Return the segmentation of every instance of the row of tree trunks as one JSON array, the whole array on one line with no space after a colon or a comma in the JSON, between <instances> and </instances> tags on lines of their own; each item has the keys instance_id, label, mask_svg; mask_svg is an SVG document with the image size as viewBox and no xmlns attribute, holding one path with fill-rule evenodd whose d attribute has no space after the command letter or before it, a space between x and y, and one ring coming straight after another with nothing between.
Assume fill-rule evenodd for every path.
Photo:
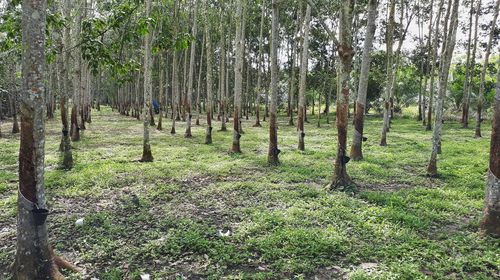
<instances>
[{"instance_id":1,"label":"row of tree trunks","mask_svg":"<svg viewBox=\"0 0 500 280\"><path fill-rule=\"evenodd\" d=\"M444 22L444 33L446 36L443 42L443 46L441 54L442 59L440 63L439 76L439 87L436 110L436 114L433 133L433 138L431 157L427 170L427 174L430 176L437 176L437 155L439 151L441 143L442 120L444 100L448 85L449 70L450 68L456 41L456 35L458 24L458 20L459 0L454 0L453 5L451 0L449 0L447 11ZM449 24L449 14L452 6L451 19Z\"/></svg>"}]
</instances>

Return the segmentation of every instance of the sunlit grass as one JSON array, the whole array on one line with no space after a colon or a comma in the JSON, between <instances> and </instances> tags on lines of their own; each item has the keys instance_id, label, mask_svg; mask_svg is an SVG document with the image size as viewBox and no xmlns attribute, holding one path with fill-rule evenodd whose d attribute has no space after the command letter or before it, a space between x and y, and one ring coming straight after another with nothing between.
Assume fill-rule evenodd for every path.
<instances>
[{"instance_id":1,"label":"sunlit grass","mask_svg":"<svg viewBox=\"0 0 500 280\"><path fill-rule=\"evenodd\" d=\"M114 113L107 107L101 112L93 111L93 122L83 134L80 142L74 144L75 168L70 171L59 170L59 121L47 121L46 166L45 182L49 205L54 214L49 219L50 236L55 248L86 269L86 275L72 275L69 279L137 279L141 273L150 273L155 279L199 277L203 279L297 279L325 275L331 278L372 279L496 279L500 270L498 243L479 234L478 229L483 202L489 142L489 124L484 125L484 139L473 139L473 129L463 130L458 123L445 122L443 136L443 154L439 156L439 179L425 177L425 168L430 154L431 136L413 117L395 118L388 140L389 147L379 147L381 118L368 115L365 129L368 141L364 143L364 161L348 163L348 171L361 190L354 196L326 189L331 178L336 148L336 129L323 118L321 128L316 128L316 118L311 116L306 128L306 152L298 152L296 128L288 126L284 115L280 120L278 135L281 166L267 167L268 127L252 128L253 120L245 121L241 156L229 153L233 132L219 132L220 123L214 123L213 145L204 145L205 126L193 127L193 139L183 138L184 124L178 121L177 135L170 135L169 122L163 123L164 131L151 130L154 163L138 163L142 153L142 122ZM0 237L0 271L5 272L13 258L15 230L18 137L0 138L0 226L8 232ZM75 219L86 218L83 227L74 227ZM4 123L1 131L7 131L9 123ZM373 263L368 269L363 263Z\"/></svg>"}]
</instances>

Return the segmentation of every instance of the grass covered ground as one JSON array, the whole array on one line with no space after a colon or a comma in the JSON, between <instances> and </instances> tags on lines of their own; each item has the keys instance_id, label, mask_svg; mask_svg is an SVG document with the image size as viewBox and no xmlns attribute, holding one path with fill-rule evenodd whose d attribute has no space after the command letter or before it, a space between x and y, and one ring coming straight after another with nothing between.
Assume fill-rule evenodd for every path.
<instances>
[{"instance_id":1,"label":"grass covered ground","mask_svg":"<svg viewBox=\"0 0 500 280\"><path fill-rule=\"evenodd\" d=\"M164 123L164 132L152 130L153 163L138 163L142 153L142 122L105 110L93 113L93 121L83 133L81 142L74 143L75 168L69 172L58 169L60 120L48 120L46 148L46 184L49 206L53 213L48 220L49 234L56 251L86 270L82 275L70 275L68 279L140 279L140 274L148 273L155 279L498 279L500 275L500 244L493 239L482 237L478 230L482 209L489 148L490 124L484 124L484 139L473 139L473 129L463 130L458 123L445 123L442 153L438 163L441 177L433 179L424 176L431 145L431 132L426 132L415 119L404 118L396 119L388 138L389 147L379 147L381 119L369 117L366 124L365 161L348 163L349 172L361 190L355 195L329 191L326 187L331 177L336 147L336 129L324 122L319 129L313 116L306 128L306 153L296 151L297 139L295 128L287 126L285 118L280 119L279 139L281 167L267 167L268 128L252 128L253 121L243 122L242 155L229 154L232 132L218 132L219 123L214 124L213 145L204 145L204 127L194 127L192 140L183 138L184 124L178 122L177 135L170 135L170 123ZM9 136L0 140L0 279L9 278L8 267L15 253L16 201L18 136ZM2 132L10 131L11 123L3 123ZM83 226L75 226L75 220L85 218Z\"/></svg>"}]
</instances>

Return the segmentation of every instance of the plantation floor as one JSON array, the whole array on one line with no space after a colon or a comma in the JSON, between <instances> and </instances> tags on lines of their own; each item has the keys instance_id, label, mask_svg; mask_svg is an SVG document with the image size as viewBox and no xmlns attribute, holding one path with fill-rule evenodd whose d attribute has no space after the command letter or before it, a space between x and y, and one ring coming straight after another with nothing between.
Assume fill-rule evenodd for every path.
<instances>
[{"instance_id":1,"label":"plantation floor","mask_svg":"<svg viewBox=\"0 0 500 280\"><path fill-rule=\"evenodd\" d=\"M473 129L463 130L458 123L446 123L444 127L443 151L438 164L441 175L438 179L426 178L424 173L430 152L431 135L415 119L395 119L385 148L378 145L381 122L379 118L368 118L366 132L365 161L348 163L349 172L361 191L353 195L328 190L336 148L336 129L324 122L319 129L313 116L306 128L306 153L297 151L296 128L287 126L283 116L280 121L279 139L281 167L267 167L268 128L251 128L252 121L245 121L241 155L230 154L232 131L218 132L220 123L215 123L212 145L204 145L204 126L194 127L192 139L183 138L184 123L178 122L177 135L170 135L170 123L164 123L164 132L152 130L153 163L138 163L142 153L142 122L106 110L93 113L93 121L82 134L82 141L73 144L76 167L70 171L59 170L59 120L48 120L46 148L46 184L49 206L53 213L48 220L50 239L56 251L86 270L83 275L71 274L68 279L140 279L140 274L150 274L153 279L494 279L500 277L500 244L493 239L482 237L478 231L482 209L489 148L489 124L485 124L484 139L473 139ZM8 268L15 253L18 136L7 135L0 142L0 279L9 278ZM10 131L11 123L3 123L2 132ZM82 226L74 225L78 218L85 218Z\"/></svg>"}]
</instances>

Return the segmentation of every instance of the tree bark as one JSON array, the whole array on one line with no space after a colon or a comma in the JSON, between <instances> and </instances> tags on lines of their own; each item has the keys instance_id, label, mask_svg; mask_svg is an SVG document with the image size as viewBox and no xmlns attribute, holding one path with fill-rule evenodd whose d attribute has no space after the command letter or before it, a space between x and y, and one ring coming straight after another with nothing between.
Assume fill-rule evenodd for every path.
<instances>
[{"instance_id":1,"label":"tree bark","mask_svg":"<svg viewBox=\"0 0 500 280\"><path fill-rule=\"evenodd\" d=\"M495 95L493 117L490 151L490 157L487 186L485 193L485 204L483 220L482 219L481 227L484 232L493 236L500 237L500 160L500 68L497 75L496 93Z\"/></svg>"},{"instance_id":2,"label":"tree bark","mask_svg":"<svg viewBox=\"0 0 500 280\"><path fill-rule=\"evenodd\" d=\"M463 87L462 108L462 118L461 120L463 128L468 128L468 122L469 100L469 89L468 91L469 86L471 65L470 61L472 38L473 20L474 4L474 0L471 0L470 5L469 27L467 45L467 51L465 69L465 78Z\"/></svg>"},{"instance_id":3,"label":"tree bark","mask_svg":"<svg viewBox=\"0 0 500 280\"><path fill-rule=\"evenodd\" d=\"M198 10L197 5L197 1L195 0L194 7L194 11L192 33L193 40L190 49L190 54L189 69L187 87L186 113L186 119L187 125L185 133L185 138L191 138L192 136L191 128L192 124L192 111L191 113L192 105L192 101L194 78L195 59L196 49L197 25L197 14Z\"/></svg>"},{"instance_id":4,"label":"tree bark","mask_svg":"<svg viewBox=\"0 0 500 280\"><path fill-rule=\"evenodd\" d=\"M484 95L485 87L485 83L486 73L488 66L489 62L489 58L493 41L496 31L496 26L499 12L500 0L497 0L495 6L494 14L493 19L491 23L491 28L487 45L485 52L484 61L482 68L480 79L480 85L477 100L477 112L476 116L475 137L477 138L482 137L481 132L482 113L482 109L484 105L485 99Z\"/></svg>"},{"instance_id":5,"label":"tree bark","mask_svg":"<svg viewBox=\"0 0 500 280\"><path fill-rule=\"evenodd\" d=\"M444 5L444 0L441 0L439 6L434 34L435 34L433 44L431 51L431 60L430 58L431 64L430 69L429 102L428 106L427 115L426 130L428 131L432 130L432 117L434 102L434 96L435 82L434 84L435 76L435 70L437 51L439 44L439 38L437 34L439 34L439 25L441 21L442 10Z\"/></svg>"},{"instance_id":6,"label":"tree bark","mask_svg":"<svg viewBox=\"0 0 500 280\"><path fill-rule=\"evenodd\" d=\"M233 125L233 135L232 152L237 153L241 153L240 140L241 136L240 129L241 98L242 90L242 79L243 81L242 73L243 59L244 45L244 41L243 16L243 0L237 0L237 19L235 40L236 44L235 53L235 60L234 73L235 77L234 94L234 102Z\"/></svg>"},{"instance_id":7,"label":"tree bark","mask_svg":"<svg viewBox=\"0 0 500 280\"><path fill-rule=\"evenodd\" d=\"M364 120L366 101L370 67L370 56L373 44L373 41L376 28L376 24L378 0L370 0L369 3L367 30L363 49L361 69L359 81L358 94L356 104L356 113L354 119L354 125L353 142L350 155L353 160L362 160L363 158L362 148L363 136Z\"/></svg>"},{"instance_id":8,"label":"tree bark","mask_svg":"<svg viewBox=\"0 0 500 280\"><path fill-rule=\"evenodd\" d=\"M44 149L45 137L44 108L45 104L44 95L45 87L44 83L45 69L45 36L46 0L23 0L22 5L22 32L23 56L21 102L21 130L19 160L19 185L17 205L18 209L17 232L17 249L13 274L15 279L60 279L60 275L49 248L47 227L45 221L48 212L45 200L44 181Z\"/></svg>"},{"instance_id":9,"label":"tree bark","mask_svg":"<svg viewBox=\"0 0 500 280\"><path fill-rule=\"evenodd\" d=\"M347 173L346 165L349 160L346 149L347 141L348 112L350 87L349 83L350 79L350 74L352 67L352 61L354 54L352 43L353 38L352 33L352 27L354 0L346 0L340 11L340 37L338 49L338 53L340 60L340 87L341 91L337 93L337 104L336 117L338 138L337 149L337 154L335 162L333 180L329 188L349 191L354 190L355 186Z\"/></svg>"},{"instance_id":10,"label":"tree bark","mask_svg":"<svg viewBox=\"0 0 500 280\"><path fill-rule=\"evenodd\" d=\"M260 23L259 42L258 58L257 81L256 98L255 105L256 117L256 121L253 127L261 127L260 118L260 99L262 91L262 85L263 51L263 34L264 30L265 10L265 3L261 3L261 19Z\"/></svg>"},{"instance_id":11,"label":"tree bark","mask_svg":"<svg viewBox=\"0 0 500 280\"><path fill-rule=\"evenodd\" d=\"M394 63L393 60L394 27L395 23L395 0L391 0L390 3L389 13L389 17L387 25L386 35L387 61L387 66L386 95L384 102L384 115L382 131L382 135L381 139L380 146L387 146L387 133L389 129L390 115L390 102L393 83L392 82L394 73L393 68Z\"/></svg>"},{"instance_id":12,"label":"tree bark","mask_svg":"<svg viewBox=\"0 0 500 280\"><path fill-rule=\"evenodd\" d=\"M279 13L278 0L272 0L272 26L271 31L272 38L271 47L271 99L270 110L269 133L269 139L268 162L269 164L274 166L279 165L279 155L280 151L278 148L278 137L277 110L278 88L278 59L279 31Z\"/></svg>"},{"instance_id":13,"label":"tree bark","mask_svg":"<svg viewBox=\"0 0 500 280\"><path fill-rule=\"evenodd\" d=\"M212 67L212 44L210 31L209 24L209 20L206 16L205 21L205 26L206 48L206 58L207 62L206 77L206 82L207 104L206 108L207 120L207 126L206 131L205 144L212 144L212 130L213 102L213 94Z\"/></svg>"},{"instance_id":14,"label":"tree bark","mask_svg":"<svg viewBox=\"0 0 500 280\"><path fill-rule=\"evenodd\" d=\"M71 82L69 78L70 53L69 48L71 43L70 32L70 27L69 25L65 27L63 37L63 43L61 46L61 56L59 59L59 64L61 76L59 79L61 84L60 105L62 126L61 149L63 156L63 167L68 170L73 167L73 161L71 145L71 141L69 133L68 112L68 106L67 102L68 98L68 93L71 86ZM63 5L63 15L68 20L71 16L71 5L70 0L65 0Z\"/></svg>"},{"instance_id":15,"label":"tree bark","mask_svg":"<svg viewBox=\"0 0 500 280\"><path fill-rule=\"evenodd\" d=\"M442 60L440 69L439 80L439 87L434 128L433 133L433 143L431 157L427 170L427 174L430 176L437 176L437 156L441 140L442 121L444 100L448 85L449 70L456 42L456 34L458 26L458 13L460 0L454 0L450 25L443 50ZM448 24L448 18L444 22L446 27ZM448 5L452 5L450 0Z\"/></svg>"},{"instance_id":16,"label":"tree bark","mask_svg":"<svg viewBox=\"0 0 500 280\"><path fill-rule=\"evenodd\" d=\"M151 45L152 35L153 29L149 24L148 28L148 32L144 38L144 79L143 122L143 152L141 162L152 162L153 158L150 145L150 134L149 130L150 122L152 115L152 62ZM151 4L152 0L146 0L146 18L150 18L151 8Z\"/></svg>"},{"instance_id":17,"label":"tree bark","mask_svg":"<svg viewBox=\"0 0 500 280\"><path fill-rule=\"evenodd\" d=\"M308 68L308 59L309 39L309 35L311 15L311 7L308 3L306 10L306 12L303 24L303 37L302 46L301 65L300 70L299 93L298 117L297 121L298 135L298 149L304 152L305 148L305 129L304 124L306 116L305 100L307 72Z\"/></svg>"}]
</instances>

